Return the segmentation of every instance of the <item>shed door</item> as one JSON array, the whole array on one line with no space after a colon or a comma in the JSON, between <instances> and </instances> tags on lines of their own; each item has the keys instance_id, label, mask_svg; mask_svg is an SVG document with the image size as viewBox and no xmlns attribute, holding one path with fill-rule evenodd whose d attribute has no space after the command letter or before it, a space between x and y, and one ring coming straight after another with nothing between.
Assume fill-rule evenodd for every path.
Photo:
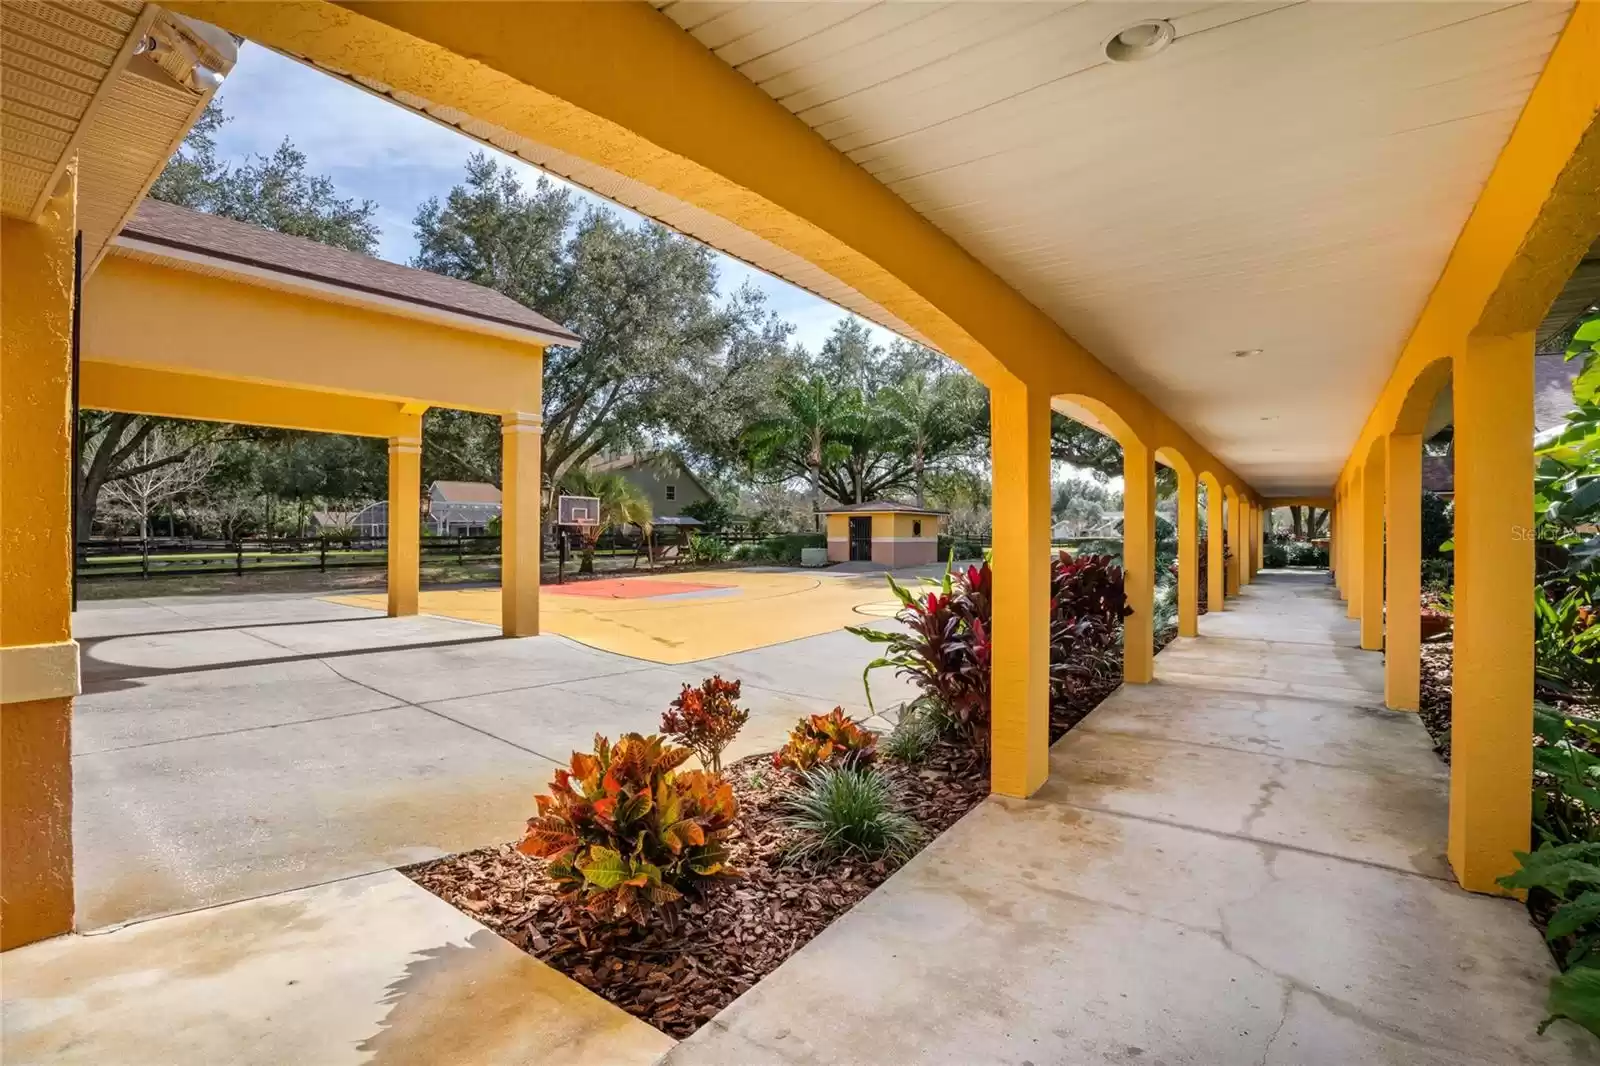
<instances>
[{"instance_id":1,"label":"shed door","mask_svg":"<svg viewBox=\"0 0 1600 1066\"><path fill-rule=\"evenodd\" d=\"M871 518L870 517L850 517L849 522L849 561L871 561L872 553Z\"/></svg>"}]
</instances>

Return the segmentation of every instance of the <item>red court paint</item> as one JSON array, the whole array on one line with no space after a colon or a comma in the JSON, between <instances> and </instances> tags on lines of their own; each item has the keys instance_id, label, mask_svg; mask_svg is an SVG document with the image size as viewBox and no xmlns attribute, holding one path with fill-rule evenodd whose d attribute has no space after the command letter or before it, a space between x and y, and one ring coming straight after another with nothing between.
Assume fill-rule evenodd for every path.
<instances>
[{"instance_id":1,"label":"red court paint","mask_svg":"<svg viewBox=\"0 0 1600 1066\"><path fill-rule=\"evenodd\" d=\"M627 578L623 579L603 579L576 582L569 584L542 586L541 592L568 595L615 599L638 599L719 589L731 587L724 585L693 583L657 580L645 578Z\"/></svg>"}]
</instances>

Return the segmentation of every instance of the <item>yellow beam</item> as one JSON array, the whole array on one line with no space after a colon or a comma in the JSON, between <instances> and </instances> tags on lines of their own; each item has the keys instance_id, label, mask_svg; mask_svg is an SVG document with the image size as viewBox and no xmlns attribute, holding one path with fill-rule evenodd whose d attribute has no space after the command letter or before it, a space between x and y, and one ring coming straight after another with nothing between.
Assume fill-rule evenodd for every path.
<instances>
[{"instance_id":1,"label":"yellow beam","mask_svg":"<svg viewBox=\"0 0 1600 1066\"><path fill-rule=\"evenodd\" d=\"M1154 630L1153 623L1155 568L1155 511L1154 466L1152 452L1136 442L1129 442L1123 446L1124 489L1123 494L1123 559L1127 605L1134 612L1124 620L1124 680L1129 683L1149 683L1153 678Z\"/></svg>"},{"instance_id":2,"label":"yellow beam","mask_svg":"<svg viewBox=\"0 0 1600 1066\"><path fill-rule=\"evenodd\" d=\"M1226 589L1226 579L1224 555L1225 539L1225 501L1223 492L1213 479L1207 482L1207 561L1208 579L1207 602L1208 612L1220 612L1225 609Z\"/></svg>"},{"instance_id":3,"label":"yellow beam","mask_svg":"<svg viewBox=\"0 0 1600 1066\"><path fill-rule=\"evenodd\" d=\"M513 414L502 416L502 474L503 496L501 539L502 549L502 627L505 637L535 636L540 632L539 601L541 520L540 504L542 419L535 413Z\"/></svg>"},{"instance_id":4,"label":"yellow beam","mask_svg":"<svg viewBox=\"0 0 1600 1066\"><path fill-rule=\"evenodd\" d=\"M1384 646L1384 505L1385 453L1381 442L1374 446L1362 476L1363 485L1360 577L1362 606L1360 632L1361 648L1368 650L1381 650Z\"/></svg>"},{"instance_id":5,"label":"yellow beam","mask_svg":"<svg viewBox=\"0 0 1600 1066\"><path fill-rule=\"evenodd\" d=\"M997 793L1020 797L1031 795L1044 783L1048 774L1048 701L1050 558L1050 393L1013 385L991 390L993 469L993 562L991 721L991 788Z\"/></svg>"},{"instance_id":6,"label":"yellow beam","mask_svg":"<svg viewBox=\"0 0 1600 1066\"><path fill-rule=\"evenodd\" d=\"M387 613L393 617L417 615L420 578L420 521L421 491L420 466L422 449L420 416L411 416L409 431L390 440L388 452L387 563Z\"/></svg>"},{"instance_id":7,"label":"yellow beam","mask_svg":"<svg viewBox=\"0 0 1600 1066\"><path fill-rule=\"evenodd\" d=\"M77 194L75 166L64 173L35 223L9 217L0 219L0 506L0 950L70 931L73 917L71 721L73 699L78 687L78 656L71 632L71 334Z\"/></svg>"},{"instance_id":8,"label":"yellow beam","mask_svg":"<svg viewBox=\"0 0 1600 1066\"><path fill-rule=\"evenodd\" d=\"M86 361L81 365L80 392L82 407L165 417L237 423L286 429L386 438L413 432L418 415L405 413L399 403L305 389L218 378L205 375Z\"/></svg>"},{"instance_id":9,"label":"yellow beam","mask_svg":"<svg viewBox=\"0 0 1600 1066\"><path fill-rule=\"evenodd\" d=\"M1198 636L1199 559L1198 554L1199 529L1198 512L1197 479L1190 470L1179 468L1178 473L1178 632L1180 636Z\"/></svg>"},{"instance_id":10,"label":"yellow beam","mask_svg":"<svg viewBox=\"0 0 1600 1066\"><path fill-rule=\"evenodd\" d=\"M969 368L993 389L1012 381L1048 394L1081 393L1113 409L1152 452L1170 446L1239 490L1245 485L1187 432L950 237L664 15L641 3L259 3L240 0L174 0L170 7L348 76L362 76L472 117L532 142L531 157L559 171L590 163L689 205L675 220L701 212L726 221L831 274Z\"/></svg>"},{"instance_id":11,"label":"yellow beam","mask_svg":"<svg viewBox=\"0 0 1600 1066\"><path fill-rule=\"evenodd\" d=\"M1531 531L1533 508L1533 334L1526 333L1507 338L1473 338L1454 361L1455 475L1454 545L1455 564L1449 861L1462 886L1472 891L1498 892L1495 879L1517 868L1512 852L1528 849L1531 818L1534 540Z\"/></svg>"},{"instance_id":12,"label":"yellow beam","mask_svg":"<svg viewBox=\"0 0 1600 1066\"><path fill-rule=\"evenodd\" d=\"M537 409L542 369L541 348L497 337L114 255L106 260L85 286L82 316L82 354L86 361L386 400L497 413L510 409Z\"/></svg>"},{"instance_id":13,"label":"yellow beam","mask_svg":"<svg viewBox=\"0 0 1600 1066\"><path fill-rule=\"evenodd\" d=\"M1420 521L1422 437L1418 434L1390 436L1386 446L1386 562L1385 704L1394 710L1419 710L1420 688L1420 630L1421 544Z\"/></svg>"}]
</instances>

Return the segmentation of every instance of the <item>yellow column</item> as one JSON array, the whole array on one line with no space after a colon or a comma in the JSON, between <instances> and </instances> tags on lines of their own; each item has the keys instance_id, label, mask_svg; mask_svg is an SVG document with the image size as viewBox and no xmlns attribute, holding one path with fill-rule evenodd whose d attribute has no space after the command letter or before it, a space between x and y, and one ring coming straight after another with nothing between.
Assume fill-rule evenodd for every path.
<instances>
[{"instance_id":1,"label":"yellow column","mask_svg":"<svg viewBox=\"0 0 1600 1066\"><path fill-rule=\"evenodd\" d=\"M420 478L421 440L419 415L415 433L390 438L388 457L388 508L387 563L388 614L393 617L417 615L420 574Z\"/></svg>"},{"instance_id":2,"label":"yellow column","mask_svg":"<svg viewBox=\"0 0 1600 1066\"><path fill-rule=\"evenodd\" d=\"M1208 612L1222 612L1225 608L1225 565L1223 556L1224 542L1224 494L1214 482L1207 486L1207 526Z\"/></svg>"},{"instance_id":3,"label":"yellow column","mask_svg":"<svg viewBox=\"0 0 1600 1066\"><path fill-rule=\"evenodd\" d=\"M1420 675L1420 623L1421 549L1420 516L1422 439L1414 435L1391 435L1386 445L1386 577L1385 702L1390 709L1416 711L1419 707Z\"/></svg>"},{"instance_id":4,"label":"yellow column","mask_svg":"<svg viewBox=\"0 0 1600 1066\"><path fill-rule=\"evenodd\" d=\"M1343 557L1345 534L1342 499L1342 489L1336 487L1335 497L1329 519L1330 542L1329 547L1330 565L1334 572L1336 590L1340 598L1344 598L1344 570Z\"/></svg>"},{"instance_id":5,"label":"yellow column","mask_svg":"<svg viewBox=\"0 0 1600 1066\"><path fill-rule=\"evenodd\" d=\"M0 494L0 951L71 930L73 917L71 722L73 698L78 692L78 649L71 636L71 346L76 210L75 170L67 171L37 223L11 218L0 219Z\"/></svg>"},{"instance_id":6,"label":"yellow column","mask_svg":"<svg viewBox=\"0 0 1600 1066\"><path fill-rule=\"evenodd\" d=\"M1365 530L1362 512L1362 471L1358 469L1352 476L1348 494L1347 509L1349 513L1348 527L1351 535L1348 540L1344 564L1347 574L1344 588L1347 604L1347 618L1357 619L1361 617L1361 597L1363 585L1361 572L1362 540Z\"/></svg>"},{"instance_id":7,"label":"yellow column","mask_svg":"<svg viewBox=\"0 0 1600 1066\"><path fill-rule=\"evenodd\" d=\"M1241 503L1242 529L1241 543L1244 551L1241 559L1240 586L1251 584L1254 578L1255 564L1254 539L1255 507L1253 502L1246 500Z\"/></svg>"},{"instance_id":8,"label":"yellow column","mask_svg":"<svg viewBox=\"0 0 1600 1066\"><path fill-rule=\"evenodd\" d=\"M502 416L502 633L509 637L533 636L539 633L540 542L542 531L540 509L541 477L542 417L536 413L509 413Z\"/></svg>"},{"instance_id":9,"label":"yellow column","mask_svg":"<svg viewBox=\"0 0 1600 1066\"><path fill-rule=\"evenodd\" d=\"M1147 683L1153 679L1153 626L1155 563L1155 503L1153 454L1140 441L1123 441L1124 475L1123 558L1127 602L1133 613L1124 622L1124 681L1130 683Z\"/></svg>"},{"instance_id":10,"label":"yellow column","mask_svg":"<svg viewBox=\"0 0 1600 1066\"><path fill-rule=\"evenodd\" d=\"M1048 774L1048 715L1050 534L1050 396L1013 379L991 390L993 493L993 568L991 718L991 788L995 793L1025 798L1042 786Z\"/></svg>"},{"instance_id":11,"label":"yellow column","mask_svg":"<svg viewBox=\"0 0 1600 1066\"><path fill-rule=\"evenodd\" d=\"M1180 468L1178 472L1178 632L1180 636L1196 636L1198 632L1199 561L1198 554L1199 545L1197 479L1192 472Z\"/></svg>"},{"instance_id":12,"label":"yellow column","mask_svg":"<svg viewBox=\"0 0 1600 1066\"><path fill-rule=\"evenodd\" d=\"M1263 504L1257 503L1253 510L1254 523L1252 545L1254 571L1258 573L1264 567L1264 552L1265 528L1267 513Z\"/></svg>"},{"instance_id":13,"label":"yellow column","mask_svg":"<svg viewBox=\"0 0 1600 1066\"><path fill-rule=\"evenodd\" d=\"M1454 524L1455 584L1452 701L1452 749L1448 857L1461 886L1475 892L1499 892L1494 880L1516 868L1513 850L1528 851L1531 816L1534 538L1531 534L1533 506L1532 333L1508 337L1471 339L1453 361L1455 515Z\"/></svg>"},{"instance_id":14,"label":"yellow column","mask_svg":"<svg viewBox=\"0 0 1600 1066\"><path fill-rule=\"evenodd\" d=\"M1381 440L1373 448L1362 477L1363 488L1360 578L1361 588L1360 643L1364 650L1381 650L1384 645L1384 507L1385 461Z\"/></svg>"},{"instance_id":15,"label":"yellow column","mask_svg":"<svg viewBox=\"0 0 1600 1066\"><path fill-rule=\"evenodd\" d=\"M1227 543L1230 553L1227 565L1227 591L1230 596L1238 595L1242 584L1241 580L1243 556L1243 501L1240 495L1236 494L1228 501L1227 516L1228 531Z\"/></svg>"}]
</instances>

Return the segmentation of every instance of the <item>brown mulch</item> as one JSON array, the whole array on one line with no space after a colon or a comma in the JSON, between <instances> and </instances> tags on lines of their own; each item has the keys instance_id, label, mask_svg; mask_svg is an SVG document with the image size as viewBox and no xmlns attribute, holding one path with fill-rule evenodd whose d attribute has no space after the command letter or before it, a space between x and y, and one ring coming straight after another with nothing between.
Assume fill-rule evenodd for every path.
<instances>
[{"instance_id":1,"label":"brown mulch","mask_svg":"<svg viewBox=\"0 0 1600 1066\"><path fill-rule=\"evenodd\" d=\"M610 934L585 917L574 916L558 903L541 861L524 857L509 843L407 868L406 875L522 948L637 1017L678 1039L689 1035L885 880L900 863L843 860L819 869L785 862L792 836L780 823L784 776L772 770L770 755L742 759L725 771L740 803L740 818L730 842L732 863L744 876L718 885L680 910L677 929L626 927ZM988 795L987 763L967 749L942 743L924 763L912 767L881 759L879 765L893 780L902 808L923 827L925 845Z\"/></svg>"},{"instance_id":2,"label":"brown mulch","mask_svg":"<svg viewBox=\"0 0 1600 1066\"><path fill-rule=\"evenodd\" d=\"M718 884L679 910L676 927L606 929L561 905L540 861L521 855L512 844L497 845L403 869L413 880L515 944L635 1016L678 1039L691 1034L887 879L901 863L840 860L820 867L786 862L793 835L780 824L785 775L772 770L769 754L744 758L725 770L740 804L740 817L728 845L733 864L744 876ZM922 826L924 847L989 794L987 758L966 746L941 742L924 762L911 766L880 758L879 766L892 780L902 809ZM1050 736L1053 743L1120 684L1120 664L1114 676L1080 690L1070 707L1052 707Z\"/></svg>"},{"instance_id":3,"label":"brown mulch","mask_svg":"<svg viewBox=\"0 0 1600 1066\"><path fill-rule=\"evenodd\" d=\"M1420 698L1419 704L1420 717L1433 742L1434 750L1445 763L1450 763L1451 679L1453 644L1448 640L1422 643L1421 650Z\"/></svg>"}]
</instances>

